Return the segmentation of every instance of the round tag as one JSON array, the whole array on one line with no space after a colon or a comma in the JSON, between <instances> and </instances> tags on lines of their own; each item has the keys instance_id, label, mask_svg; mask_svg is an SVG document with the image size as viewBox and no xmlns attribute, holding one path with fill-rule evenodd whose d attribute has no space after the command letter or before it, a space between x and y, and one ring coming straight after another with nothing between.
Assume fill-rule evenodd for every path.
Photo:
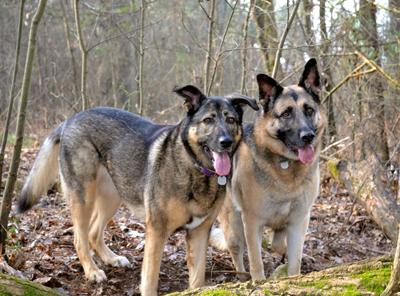
<instances>
[{"instance_id":1,"label":"round tag","mask_svg":"<svg viewBox=\"0 0 400 296\"><path fill-rule=\"evenodd\" d=\"M227 182L226 177L227 176L218 176L218 184L221 185L226 185Z\"/></svg>"}]
</instances>

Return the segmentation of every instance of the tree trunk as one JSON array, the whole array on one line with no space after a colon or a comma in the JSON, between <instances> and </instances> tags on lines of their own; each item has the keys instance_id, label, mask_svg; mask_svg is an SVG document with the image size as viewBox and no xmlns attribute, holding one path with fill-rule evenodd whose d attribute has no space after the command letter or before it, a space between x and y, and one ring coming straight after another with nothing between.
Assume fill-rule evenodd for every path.
<instances>
[{"instance_id":1,"label":"tree trunk","mask_svg":"<svg viewBox=\"0 0 400 296\"><path fill-rule=\"evenodd\" d=\"M5 150L7 143L8 136L10 123L12 114L12 110L14 102L15 92L16 80L18 72L19 61L21 44L21 36L23 20L24 8L25 0L21 0L20 9L19 19L19 23L17 33L17 40L15 52L15 64L13 74L8 108L6 121L5 126L0 153L0 187L2 183L2 171L4 162Z\"/></svg>"},{"instance_id":2,"label":"tree trunk","mask_svg":"<svg viewBox=\"0 0 400 296\"><path fill-rule=\"evenodd\" d=\"M329 170L333 176L337 176L339 181L344 183L351 197L356 198L356 202L362 206L383 231L393 242L397 242L398 232L398 224L400 224L400 209L392 192L388 191L382 179L384 175L377 160L372 166L371 161L365 160L356 164L345 160L342 160L335 163L333 162L328 165Z\"/></svg>"},{"instance_id":3,"label":"tree trunk","mask_svg":"<svg viewBox=\"0 0 400 296\"><path fill-rule=\"evenodd\" d=\"M276 280L259 280L242 283L228 283L222 284L212 287L205 287L168 294L172 296L216 295L240 295L244 296L267 295L353 295L379 295L388 283L390 276L390 269L393 262L393 255L386 255L378 257L343 265L320 271L296 276L280 278Z\"/></svg>"},{"instance_id":4,"label":"tree trunk","mask_svg":"<svg viewBox=\"0 0 400 296\"><path fill-rule=\"evenodd\" d=\"M74 103L75 103L79 95L78 77L78 73L75 58L73 52L72 44L70 36L70 31L68 23L67 15L66 15L63 3L64 0L60 0L61 10L62 10L64 26L66 37L66 39L68 50L70 54L71 63L73 72L73 77L74 89L75 93L74 94L75 98L74 99Z\"/></svg>"},{"instance_id":5,"label":"tree trunk","mask_svg":"<svg viewBox=\"0 0 400 296\"><path fill-rule=\"evenodd\" d=\"M250 1L250 2L248 11L243 28L243 40L242 45L244 49L242 51L242 67L241 86L240 93L247 95L247 91L245 85L246 85L247 71L247 49L246 51L247 45L247 35L248 27L250 16L252 13L254 5L254 0Z\"/></svg>"},{"instance_id":6,"label":"tree trunk","mask_svg":"<svg viewBox=\"0 0 400 296\"><path fill-rule=\"evenodd\" d=\"M376 146L375 148L378 152L380 157L380 161L384 163L389 159L389 150L388 146L386 126L385 105L383 93L384 93L382 78L379 74L371 81L372 89L372 93L368 104L371 114L377 114L369 121L371 121L367 130L371 131L370 138L377 137L377 141L375 141ZM377 29L376 16L377 10L376 6L366 0L360 0L360 14L363 33L366 43L371 45L375 53L374 57L379 57L377 64L381 67L381 59L379 56L380 49L379 48L379 38Z\"/></svg>"},{"instance_id":7,"label":"tree trunk","mask_svg":"<svg viewBox=\"0 0 400 296\"><path fill-rule=\"evenodd\" d=\"M37 34L40 22L45 10L47 0L40 0L37 10L33 18L31 26L28 45L28 49L23 80L21 96L17 124L16 139L7 181L5 186L2 203L1 204L1 212L0 221L1 225L0 236L0 243L2 247L2 255L5 251L5 243L7 235L9 213L11 209L11 202L18 171L23 140L26 112L30 89L35 52L36 46Z\"/></svg>"},{"instance_id":8,"label":"tree trunk","mask_svg":"<svg viewBox=\"0 0 400 296\"><path fill-rule=\"evenodd\" d=\"M256 0L254 5L253 14L253 20L256 25L257 29L257 41L260 48L260 51L264 66L264 73L270 74L272 69L270 65L270 60L268 54L268 48L269 48L266 31L265 32L266 25L264 12L266 9L267 3L262 0ZM269 6L273 6L272 1ZM273 25L272 23L268 25Z\"/></svg>"},{"instance_id":9,"label":"tree trunk","mask_svg":"<svg viewBox=\"0 0 400 296\"><path fill-rule=\"evenodd\" d=\"M144 32L145 10L145 0L141 0L141 23L140 34L139 49L140 53L139 60L139 115L141 116L143 115L144 101L144 54L145 56L144 47Z\"/></svg>"},{"instance_id":10,"label":"tree trunk","mask_svg":"<svg viewBox=\"0 0 400 296\"><path fill-rule=\"evenodd\" d=\"M333 96L329 96L326 103L328 116L327 131L328 135L329 135L328 139L325 144L329 145L331 140L335 137L337 133L336 128L336 122L335 118L334 109ZM328 35L326 25L326 21L325 21L327 17L326 12L326 0L320 0L320 9L319 13L320 23L320 32L322 41L328 40ZM330 67L323 66L322 68L323 76L322 81L325 86L325 90L329 93L332 89L333 84L334 86L333 79L331 69ZM329 53L329 48L325 45L321 46L322 53L326 60ZM324 60L323 61L323 65L325 65Z\"/></svg>"},{"instance_id":11,"label":"tree trunk","mask_svg":"<svg viewBox=\"0 0 400 296\"><path fill-rule=\"evenodd\" d=\"M8 275L0 274L0 285L1 295L8 296L20 296L31 295L52 296L66 296L66 294L57 291L39 284L33 282Z\"/></svg>"},{"instance_id":12,"label":"tree trunk","mask_svg":"<svg viewBox=\"0 0 400 296\"><path fill-rule=\"evenodd\" d=\"M82 106L82 110L87 110L89 107L89 101L87 95L87 61L88 53L85 46L82 31L80 20L79 5L79 0L75 0L74 3L74 9L76 29L80 48L82 57L82 62L81 60L82 65L81 76L81 88Z\"/></svg>"},{"instance_id":13,"label":"tree trunk","mask_svg":"<svg viewBox=\"0 0 400 296\"><path fill-rule=\"evenodd\" d=\"M215 11L215 6L216 0L210 0L209 6L210 4L210 8L209 15L210 19L209 20L208 36L207 47L207 51L205 69L204 93L208 95L207 93L209 84L210 82L210 72L212 55L211 50L212 52L213 34L214 17Z\"/></svg>"}]
</instances>

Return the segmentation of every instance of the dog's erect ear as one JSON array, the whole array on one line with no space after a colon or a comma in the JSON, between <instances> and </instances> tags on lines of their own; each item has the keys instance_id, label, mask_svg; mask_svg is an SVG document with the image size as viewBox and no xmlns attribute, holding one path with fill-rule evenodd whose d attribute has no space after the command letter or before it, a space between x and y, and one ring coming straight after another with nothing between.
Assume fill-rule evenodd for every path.
<instances>
[{"instance_id":1,"label":"dog's erect ear","mask_svg":"<svg viewBox=\"0 0 400 296\"><path fill-rule=\"evenodd\" d=\"M252 109L257 110L259 110L259 108L257 104L257 101L254 99L238 93L233 93L224 97L230 99L232 103L235 107L238 106L242 108L246 106L244 105L249 105Z\"/></svg>"},{"instance_id":2,"label":"dog's erect ear","mask_svg":"<svg viewBox=\"0 0 400 296\"><path fill-rule=\"evenodd\" d=\"M318 103L320 103L319 95L321 90L321 86L320 77L317 65L317 62L315 58L312 58L306 63L304 71L300 80L298 86L305 88L313 97L317 102Z\"/></svg>"},{"instance_id":3,"label":"dog's erect ear","mask_svg":"<svg viewBox=\"0 0 400 296\"><path fill-rule=\"evenodd\" d=\"M198 88L192 85L181 86L175 85L172 90L172 92L176 92L179 96L183 97L185 101L184 101L183 105L185 109L188 114L193 114L200 106L202 102L206 97Z\"/></svg>"},{"instance_id":4,"label":"dog's erect ear","mask_svg":"<svg viewBox=\"0 0 400 296\"><path fill-rule=\"evenodd\" d=\"M257 77L257 82L259 86L259 95L260 103L263 107L266 112L270 103L274 103L275 99L280 95L283 89L283 88L276 80L269 76L265 74L258 74Z\"/></svg>"}]
</instances>

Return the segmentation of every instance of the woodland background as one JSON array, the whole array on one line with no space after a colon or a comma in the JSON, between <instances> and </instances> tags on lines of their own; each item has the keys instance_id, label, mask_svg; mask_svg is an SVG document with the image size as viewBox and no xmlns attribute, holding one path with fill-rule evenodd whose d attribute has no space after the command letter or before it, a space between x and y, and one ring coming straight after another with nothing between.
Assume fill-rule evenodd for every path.
<instances>
[{"instance_id":1,"label":"woodland background","mask_svg":"<svg viewBox=\"0 0 400 296\"><path fill-rule=\"evenodd\" d=\"M25 117L26 122L21 164L16 183L17 190L24 181L40 144L55 126L86 107L112 106L140 114L158 123L176 123L185 116L181 99L170 92L174 85L193 84L214 96L238 92L257 98L258 92L255 75L265 72L285 85L296 84L306 62L311 56L317 59L323 82L323 108L328 117L321 160L321 193L314 207L304 253L313 259L303 264L303 272L321 269L330 264L348 262L391 251L397 239L400 216L399 206L400 86L398 82L400 71L400 0L379 1L361 0L300 0L295 1L257 0L222 0L200 1L195 0L145 1L49 0L39 26L30 89ZM84 279L73 250L70 216L57 186L49 192L45 203L49 208L41 207L27 217L16 216L13 207L7 229L7 254L11 256L15 249L30 257L22 271L48 285L61 287L70 292ZM4 157L2 189L9 174L9 168L14 150L17 116L27 55L30 25L40 1L24 1L21 47L19 63L15 65L18 22L21 1L0 1L0 129L3 134L10 97L15 98L11 111L11 125ZM139 282L143 225L133 222L124 208L119 214L119 223L111 222L107 236L117 252L123 253L137 265L130 272L112 271L123 276L104 286L92 293L115 295L115 291ZM161 278L161 291L182 290L185 286L185 276L183 233L179 234L168 243L165 258L174 260L180 267L165 265L168 270ZM209 249L221 270L229 266L229 257ZM209 280L208 284L237 280L234 275L220 275ZM279 262L270 252L267 231L266 256L271 264ZM87 79L82 83L83 55L87 60ZM74 2L78 4L80 25L75 25ZM11 92L15 67L20 71L15 80L15 92ZM68 260L56 254L65 252L64 247L71 253ZM79 33L86 47L84 56L79 45ZM245 122L251 122L254 112L247 112Z\"/></svg>"}]
</instances>

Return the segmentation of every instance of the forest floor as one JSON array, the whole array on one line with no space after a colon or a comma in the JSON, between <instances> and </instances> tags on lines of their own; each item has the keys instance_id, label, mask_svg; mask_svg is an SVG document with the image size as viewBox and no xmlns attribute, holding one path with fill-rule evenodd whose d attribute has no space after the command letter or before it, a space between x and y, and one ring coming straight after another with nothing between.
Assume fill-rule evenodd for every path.
<instances>
[{"instance_id":1,"label":"forest floor","mask_svg":"<svg viewBox=\"0 0 400 296\"><path fill-rule=\"evenodd\" d=\"M102 284L88 284L73 245L73 230L71 216L67 203L63 198L58 186L54 186L34 209L23 215L17 215L13 206L10 218L9 236L7 252L11 258L10 265L21 271L24 276L33 281L38 282L70 295L135 295L139 292L141 267L144 251L144 241L145 227L143 223L136 220L123 205L108 225L105 232L106 243L115 253L126 256L131 263L131 267L119 269L105 266L95 254L94 259L96 264L105 271L108 281ZM358 204L352 207L353 202L344 188L327 175L324 164L321 164L321 187L320 194L312 207L310 224L307 233L301 270L304 274L343 264L393 252L395 247ZM172 292L188 289L188 270L185 258L185 231L171 235L164 250L159 281L159 294L163 295ZM206 286L230 282L237 282L251 279L247 275L240 277L228 271L233 271L232 261L228 253L220 252L211 247L207 249ZM280 263L281 257L270 249L271 230L265 228L265 239L263 243L263 260L267 277ZM25 180L38 151L38 147L23 148L19 178L21 183ZM7 178L9 154L4 170L3 181ZM248 271L248 260L246 251L245 256L245 266Z\"/></svg>"}]
</instances>

